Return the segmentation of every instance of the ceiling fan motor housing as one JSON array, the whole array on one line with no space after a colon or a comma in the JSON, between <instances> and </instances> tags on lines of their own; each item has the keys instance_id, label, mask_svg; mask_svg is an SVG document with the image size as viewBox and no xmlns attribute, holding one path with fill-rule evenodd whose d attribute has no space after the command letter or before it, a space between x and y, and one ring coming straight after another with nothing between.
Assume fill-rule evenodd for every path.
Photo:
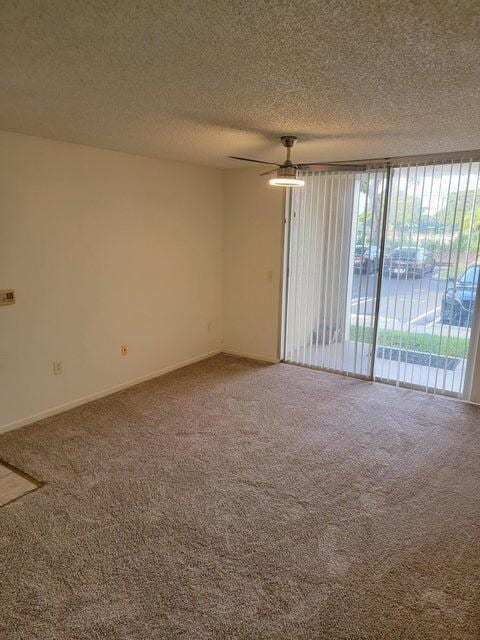
<instances>
[{"instance_id":1,"label":"ceiling fan motor housing","mask_svg":"<svg viewBox=\"0 0 480 640\"><path fill-rule=\"evenodd\" d=\"M276 174L277 178L297 178L298 176L298 172L297 168L293 165L287 165L289 166L285 166L279 167Z\"/></svg>"}]
</instances>

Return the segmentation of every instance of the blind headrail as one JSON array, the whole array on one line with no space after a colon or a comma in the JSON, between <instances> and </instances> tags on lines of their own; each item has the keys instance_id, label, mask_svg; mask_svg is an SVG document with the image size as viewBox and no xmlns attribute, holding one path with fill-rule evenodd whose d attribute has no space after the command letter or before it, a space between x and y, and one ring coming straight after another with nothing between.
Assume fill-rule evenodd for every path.
<instances>
[{"instance_id":1,"label":"blind headrail","mask_svg":"<svg viewBox=\"0 0 480 640\"><path fill-rule=\"evenodd\" d=\"M329 160L329 162L334 162L338 164L358 164L360 169L361 164L369 167L382 166L388 166L395 167L410 164L434 164L475 161L480 161L480 149L474 150L458 151L426 154L403 156L396 156L380 158L359 159L349 160Z\"/></svg>"}]
</instances>

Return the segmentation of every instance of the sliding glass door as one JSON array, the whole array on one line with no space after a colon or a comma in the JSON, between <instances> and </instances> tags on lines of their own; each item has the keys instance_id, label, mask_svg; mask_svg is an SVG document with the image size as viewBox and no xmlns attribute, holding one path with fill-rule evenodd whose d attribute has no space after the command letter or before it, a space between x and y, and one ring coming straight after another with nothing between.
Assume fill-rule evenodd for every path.
<instances>
[{"instance_id":1,"label":"sliding glass door","mask_svg":"<svg viewBox=\"0 0 480 640\"><path fill-rule=\"evenodd\" d=\"M284 335L284 359L288 362L330 370L398 385L467 397L472 377L472 365L479 340L478 298L480 267L480 208L479 185L480 167L478 158L453 161L374 165L357 172L310 172L305 174L305 188L290 191L287 242L286 308Z\"/></svg>"}]
</instances>

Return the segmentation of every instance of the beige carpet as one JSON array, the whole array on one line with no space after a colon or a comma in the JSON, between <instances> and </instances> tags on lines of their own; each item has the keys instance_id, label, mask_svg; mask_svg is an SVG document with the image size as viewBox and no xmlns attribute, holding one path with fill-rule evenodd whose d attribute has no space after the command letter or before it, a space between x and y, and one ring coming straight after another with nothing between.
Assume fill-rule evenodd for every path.
<instances>
[{"instance_id":1,"label":"beige carpet","mask_svg":"<svg viewBox=\"0 0 480 640\"><path fill-rule=\"evenodd\" d=\"M454 401L285 365L264 365L223 355L0 437L0 457L47 484L42 488L0 509L0 637L4 640L288 639L478 640L480 631L480 489L479 485L480 411Z\"/></svg>"}]
</instances>

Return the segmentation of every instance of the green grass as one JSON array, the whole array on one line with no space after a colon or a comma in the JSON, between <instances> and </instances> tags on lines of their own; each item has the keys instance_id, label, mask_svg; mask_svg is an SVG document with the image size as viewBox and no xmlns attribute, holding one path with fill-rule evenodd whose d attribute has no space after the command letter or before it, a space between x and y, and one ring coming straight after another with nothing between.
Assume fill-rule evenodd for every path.
<instances>
[{"instance_id":1,"label":"green grass","mask_svg":"<svg viewBox=\"0 0 480 640\"><path fill-rule=\"evenodd\" d=\"M377 346L394 347L399 347L413 351L417 351L446 356L463 358L466 357L468 350L468 338L462 338L442 336L427 334L417 334L393 330L379 329L378 334ZM350 336L352 340L357 340L363 342L371 343L373 334L371 327L352 326L350 330Z\"/></svg>"}]
</instances>

